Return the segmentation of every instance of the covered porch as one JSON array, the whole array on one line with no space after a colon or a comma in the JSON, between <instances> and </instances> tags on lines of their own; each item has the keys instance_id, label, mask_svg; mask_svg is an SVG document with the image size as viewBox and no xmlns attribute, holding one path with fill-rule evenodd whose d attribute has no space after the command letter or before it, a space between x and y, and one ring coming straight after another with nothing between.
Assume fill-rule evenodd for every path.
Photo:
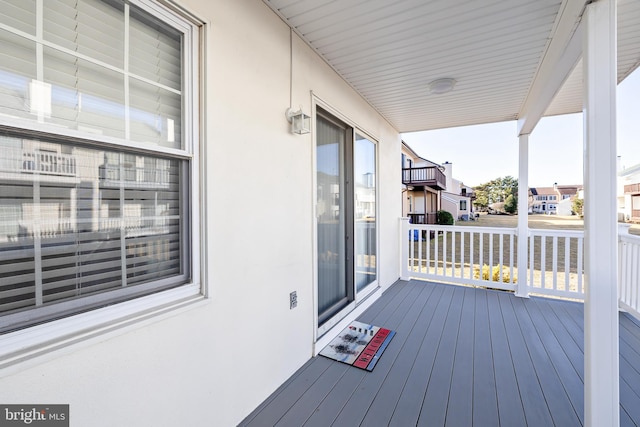
<instances>
[{"instance_id":1,"label":"covered porch","mask_svg":"<svg viewBox=\"0 0 640 427\"><path fill-rule=\"evenodd\" d=\"M329 414L317 425L417 425L451 425L626 425L633 419L625 410L618 416L620 402L627 398L618 374L623 373L620 337L624 328L619 323L619 267L618 248L627 244L618 237L616 221L616 85L638 67L637 24L640 14L637 2L621 0L491 3L477 9L463 2L429 4L411 1L390 10L376 5L340 8L330 4L264 0L277 14L401 133L513 120L519 149L518 212L528 212L529 139L542 117L583 111L584 137L585 233L541 234L529 229L526 215L521 215L517 228L509 231L479 230L477 235L423 225L399 223L400 278L438 280L439 275L459 284L483 286L475 275L472 242L489 242L487 259L480 255L478 269L498 267L498 279L492 283L507 293L467 288L448 288L452 294L471 294L487 303L485 308L474 306L470 329L463 324L466 296L434 303L433 319L420 323L423 305L410 305L418 296L408 297L406 307L372 309L361 316L361 321L408 323L406 342L395 342L395 356L407 362L395 364L396 357L385 355L391 365L384 373L362 374L340 367L338 375L325 360L314 358L247 420L259 424L306 420L311 426L327 406L336 405L334 419ZM566 297L575 294L585 303L571 303L530 298L536 263L536 242L540 242L541 293ZM408 242L409 236L438 236L441 231L445 240L430 253L430 246ZM450 350L423 367L421 342L434 351L447 344ZM562 249L566 261L577 253L575 266L565 261L561 272L556 261L545 265L547 248L555 254ZM572 307L573 318L540 314L545 306ZM274 419L262 418L277 406L289 407ZM409 285L395 285L381 297L386 300L400 288L420 283L411 281ZM315 383L323 384L327 392L315 403L316 396ZM504 364L513 368L508 380L501 369L487 368ZM284 405L288 390L306 384L289 395L293 400ZM359 375L356 381L341 383L343 376ZM474 331L470 342L458 341L470 330ZM319 369L323 375L307 377L308 369ZM416 375L413 366L436 375ZM403 356L406 346L416 345L410 356ZM574 290L568 285L574 274L578 280ZM563 349L572 341L579 351ZM332 397L343 389L348 390L341 399ZM415 342L407 337L414 331L420 336ZM453 418L465 414L471 417L459 422ZM490 294L498 301L489 310ZM502 258L506 245L512 259ZM495 405L481 402L493 395ZM493 257L495 241L500 251ZM504 281L506 264L510 272ZM322 404L326 396L332 405Z\"/></svg>"},{"instance_id":2,"label":"covered porch","mask_svg":"<svg viewBox=\"0 0 640 427\"><path fill-rule=\"evenodd\" d=\"M312 358L239 425L244 426L414 426L584 426L584 307L582 303L535 297L527 299L516 297L510 292L443 284L427 281L397 281L358 320L392 329L398 332L371 373L319 356ZM619 313L620 382L620 426L637 426L640 422L640 323L627 313Z\"/></svg>"}]
</instances>

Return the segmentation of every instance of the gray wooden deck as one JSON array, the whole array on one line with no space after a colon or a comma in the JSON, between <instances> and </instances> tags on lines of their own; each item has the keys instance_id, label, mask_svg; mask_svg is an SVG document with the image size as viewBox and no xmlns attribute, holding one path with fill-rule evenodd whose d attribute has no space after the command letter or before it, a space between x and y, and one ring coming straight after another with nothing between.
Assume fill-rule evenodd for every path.
<instances>
[{"instance_id":1,"label":"gray wooden deck","mask_svg":"<svg viewBox=\"0 0 640 427\"><path fill-rule=\"evenodd\" d=\"M392 329L398 332L371 373L320 356L311 359L239 425L245 426L450 426L457 427L530 426L579 426L583 424L583 304L542 298L519 299L510 293L415 281L396 283L360 317L360 321ZM626 314L620 314L620 376L621 426L640 426L640 323Z\"/></svg>"}]
</instances>

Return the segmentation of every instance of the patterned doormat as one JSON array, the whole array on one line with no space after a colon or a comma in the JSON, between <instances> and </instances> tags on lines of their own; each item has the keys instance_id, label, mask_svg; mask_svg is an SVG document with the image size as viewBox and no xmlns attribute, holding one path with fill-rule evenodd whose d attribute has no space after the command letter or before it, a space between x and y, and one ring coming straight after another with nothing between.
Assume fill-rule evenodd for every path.
<instances>
[{"instance_id":1,"label":"patterned doormat","mask_svg":"<svg viewBox=\"0 0 640 427\"><path fill-rule=\"evenodd\" d=\"M369 371L373 370L381 355L384 351L395 334L394 331L387 329L354 321L326 346L319 354L325 357Z\"/></svg>"}]
</instances>

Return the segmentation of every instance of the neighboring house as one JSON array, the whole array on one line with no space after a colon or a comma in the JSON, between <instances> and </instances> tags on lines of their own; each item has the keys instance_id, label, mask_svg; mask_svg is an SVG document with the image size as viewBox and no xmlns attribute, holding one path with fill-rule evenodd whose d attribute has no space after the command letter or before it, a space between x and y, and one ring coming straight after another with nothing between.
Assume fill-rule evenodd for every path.
<instances>
[{"instance_id":1,"label":"neighboring house","mask_svg":"<svg viewBox=\"0 0 640 427\"><path fill-rule=\"evenodd\" d=\"M583 187L580 185L559 185L555 182L553 187L531 187L530 192L533 198L533 204L531 209L531 213L554 214L567 216L572 215L572 210L571 206L573 199L577 196L578 192Z\"/></svg>"},{"instance_id":2,"label":"neighboring house","mask_svg":"<svg viewBox=\"0 0 640 427\"><path fill-rule=\"evenodd\" d=\"M625 221L636 222L640 222L640 164L632 167L620 170L618 174L619 190L618 189L619 212L621 212Z\"/></svg>"},{"instance_id":3,"label":"neighboring house","mask_svg":"<svg viewBox=\"0 0 640 427\"><path fill-rule=\"evenodd\" d=\"M464 220L468 220L473 218L473 200L475 196L473 188L466 186L459 180L453 178L453 164L449 162L445 162L443 166L446 179L446 188L442 193L442 209L451 213L455 219Z\"/></svg>"},{"instance_id":4,"label":"neighboring house","mask_svg":"<svg viewBox=\"0 0 640 427\"><path fill-rule=\"evenodd\" d=\"M423 158L417 155L410 146L402 141L402 179L403 189L402 212L403 216L409 217L411 222L417 224L436 224L436 212L441 209L442 203L441 192L446 189L447 180L443 167L436 163Z\"/></svg>"},{"instance_id":5,"label":"neighboring house","mask_svg":"<svg viewBox=\"0 0 640 427\"><path fill-rule=\"evenodd\" d=\"M535 187L531 189L534 200L532 211L534 213L555 214L559 197L558 193L554 187Z\"/></svg>"},{"instance_id":6,"label":"neighboring house","mask_svg":"<svg viewBox=\"0 0 640 427\"><path fill-rule=\"evenodd\" d=\"M403 142L402 146L403 188L403 215L409 217L412 223L421 224L436 224L436 211L441 210L449 211L455 219L468 220L472 217L473 208L471 203L474 197L473 188L464 185L461 181L452 178L452 163L446 162L441 165L418 156L412 148Z\"/></svg>"}]
</instances>

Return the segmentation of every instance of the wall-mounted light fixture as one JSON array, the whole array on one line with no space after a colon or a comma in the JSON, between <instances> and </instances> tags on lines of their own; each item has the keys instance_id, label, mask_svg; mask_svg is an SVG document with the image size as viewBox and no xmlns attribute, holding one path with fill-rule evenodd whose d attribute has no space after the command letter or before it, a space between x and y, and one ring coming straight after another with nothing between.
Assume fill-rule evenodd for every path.
<instances>
[{"instance_id":1,"label":"wall-mounted light fixture","mask_svg":"<svg viewBox=\"0 0 640 427\"><path fill-rule=\"evenodd\" d=\"M291 107L286 110L286 116L287 120L291 123L291 132L297 134L306 134L310 132L310 117L303 112L301 106L300 109L294 112Z\"/></svg>"}]
</instances>

